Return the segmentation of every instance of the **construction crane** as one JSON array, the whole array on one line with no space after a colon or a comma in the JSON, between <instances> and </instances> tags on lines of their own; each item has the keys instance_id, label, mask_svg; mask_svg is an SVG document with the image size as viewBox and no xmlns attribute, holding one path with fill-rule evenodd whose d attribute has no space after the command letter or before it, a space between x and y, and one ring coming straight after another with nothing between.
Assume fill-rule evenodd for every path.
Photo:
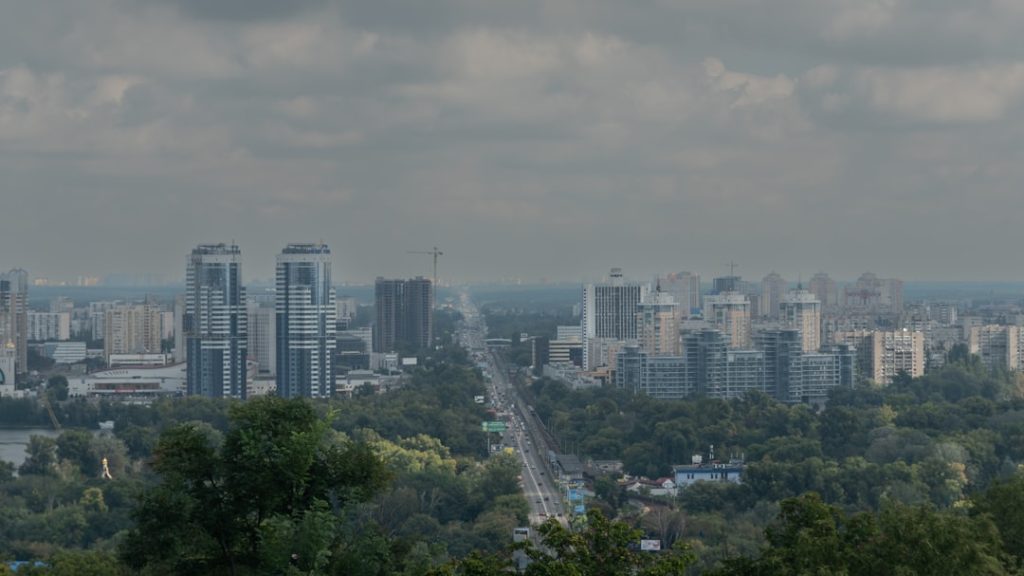
<instances>
[{"instance_id":1,"label":"construction crane","mask_svg":"<svg viewBox=\"0 0 1024 576\"><path fill-rule=\"evenodd\" d=\"M437 281L437 269L438 257L445 254L439 250L435 245L432 250L428 251L408 251L409 254L414 254L433 255L433 274L432 281L436 291Z\"/></svg>"}]
</instances>

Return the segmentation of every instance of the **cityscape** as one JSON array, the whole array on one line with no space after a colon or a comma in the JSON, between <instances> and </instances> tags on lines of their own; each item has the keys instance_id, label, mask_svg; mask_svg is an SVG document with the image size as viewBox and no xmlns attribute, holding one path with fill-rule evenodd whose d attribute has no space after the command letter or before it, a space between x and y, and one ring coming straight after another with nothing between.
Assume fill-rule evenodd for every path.
<instances>
[{"instance_id":1,"label":"cityscape","mask_svg":"<svg viewBox=\"0 0 1024 576\"><path fill-rule=\"evenodd\" d=\"M1024 1L938 2L927 0L521 0L73 0L0 0L0 576L1024 576L1024 273L1017 267L1024 200Z\"/></svg>"},{"instance_id":2,"label":"cityscape","mask_svg":"<svg viewBox=\"0 0 1024 576\"><path fill-rule=\"evenodd\" d=\"M577 300L571 303L573 323L544 334L527 334L533 372L581 388L609 385L655 398L676 399L697 395L728 399L759 391L787 403L825 404L831 389L863 383L886 386L899 377L917 378L941 366L955 346L963 346L990 370L1016 372L1024 365L1019 331L1024 312L1011 301L944 300L904 302L903 281L865 273L852 282L838 283L823 271L795 284L772 271L758 282L727 274L704 284L699 273L667 273L647 282L627 279L620 268L612 268L605 282L581 284ZM33 370L28 355L67 369L71 395L141 398L175 395L234 398L264 395L316 398L351 393L358 383L375 382L375 372L398 374L433 346L435 297L433 278L376 279L372 302L337 296L331 277L331 250L326 244L288 244L277 257L276 285L247 293L241 248L234 244L197 245L187 260L184 289L162 302L150 295L137 302L73 300L74 288L43 306L29 306L31 285L27 271L15 268L0 279L3 396L33 395L33 388L18 385ZM360 306L373 311L364 323L355 322ZM96 368L118 369L116 378ZM492 345L512 344L497 337Z\"/></svg>"}]
</instances>

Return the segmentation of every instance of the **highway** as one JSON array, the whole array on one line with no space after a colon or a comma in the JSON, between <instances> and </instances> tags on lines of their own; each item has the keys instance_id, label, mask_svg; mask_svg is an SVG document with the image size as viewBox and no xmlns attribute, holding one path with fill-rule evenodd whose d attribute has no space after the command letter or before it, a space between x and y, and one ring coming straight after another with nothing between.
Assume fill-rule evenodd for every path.
<instances>
[{"instance_id":1,"label":"highway","mask_svg":"<svg viewBox=\"0 0 1024 576\"><path fill-rule=\"evenodd\" d=\"M460 311L464 317L458 336L462 346L468 349L473 358L490 378L488 394L491 406L500 413L507 413L509 428L501 437L502 446L513 448L521 463L521 486L530 509L529 518L531 524L539 524L550 518L555 518L566 525L564 505L547 460L548 446L539 432L535 417L528 410L509 380L507 369L499 356L486 348L485 341L487 332L486 323L467 293L461 292L460 297Z\"/></svg>"}]
</instances>

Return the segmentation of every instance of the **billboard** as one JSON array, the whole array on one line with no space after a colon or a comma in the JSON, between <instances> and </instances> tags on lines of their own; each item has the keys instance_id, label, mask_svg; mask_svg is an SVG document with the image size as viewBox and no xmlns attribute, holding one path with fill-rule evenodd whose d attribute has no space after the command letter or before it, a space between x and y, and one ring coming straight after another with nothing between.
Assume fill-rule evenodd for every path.
<instances>
[{"instance_id":1,"label":"billboard","mask_svg":"<svg viewBox=\"0 0 1024 576\"><path fill-rule=\"evenodd\" d=\"M487 432L494 432L501 433L507 431L507 426L505 422L501 421L485 421L481 423L482 431Z\"/></svg>"},{"instance_id":2,"label":"billboard","mask_svg":"<svg viewBox=\"0 0 1024 576\"><path fill-rule=\"evenodd\" d=\"M640 540L640 551L661 551L661 540L645 539Z\"/></svg>"}]
</instances>

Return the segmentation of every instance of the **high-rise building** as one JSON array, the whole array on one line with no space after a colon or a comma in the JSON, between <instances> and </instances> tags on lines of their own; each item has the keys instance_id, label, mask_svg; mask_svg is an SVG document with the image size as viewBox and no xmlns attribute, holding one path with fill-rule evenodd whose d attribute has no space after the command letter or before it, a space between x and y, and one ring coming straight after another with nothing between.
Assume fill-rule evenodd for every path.
<instances>
[{"instance_id":1,"label":"high-rise building","mask_svg":"<svg viewBox=\"0 0 1024 576\"><path fill-rule=\"evenodd\" d=\"M957 324L958 314L957 304L952 303L938 303L931 306L932 317L938 324L949 326Z\"/></svg>"},{"instance_id":2,"label":"high-rise building","mask_svg":"<svg viewBox=\"0 0 1024 576\"><path fill-rule=\"evenodd\" d=\"M373 352L378 353L401 351L413 352L427 349L432 345L433 331L433 287L430 279L418 277L410 280L397 280L377 278L375 284L375 320L373 336Z\"/></svg>"},{"instance_id":3,"label":"high-rise building","mask_svg":"<svg viewBox=\"0 0 1024 576\"><path fill-rule=\"evenodd\" d=\"M845 305L848 309L860 311L879 312L898 314L903 311L903 284L901 280L895 279L881 279L869 271L860 276L855 283L845 288Z\"/></svg>"},{"instance_id":4,"label":"high-rise building","mask_svg":"<svg viewBox=\"0 0 1024 576\"><path fill-rule=\"evenodd\" d=\"M695 393L692 382L687 375L687 363L685 358L680 356L651 356L634 345L628 345L623 348L616 358L615 382L618 387L629 390L636 394L644 394L654 398L665 399L676 399L688 397Z\"/></svg>"},{"instance_id":5,"label":"high-rise building","mask_svg":"<svg viewBox=\"0 0 1024 576\"><path fill-rule=\"evenodd\" d=\"M173 355L175 363L185 362L187 358L184 323L185 313L185 294L179 294L175 296L173 305L174 325L174 346Z\"/></svg>"},{"instance_id":6,"label":"high-rise building","mask_svg":"<svg viewBox=\"0 0 1024 576\"><path fill-rule=\"evenodd\" d=\"M105 313L104 330L104 355L108 363L111 355L126 354L160 354L162 349L161 330L161 312L158 306L147 304L129 304L115 307Z\"/></svg>"},{"instance_id":7,"label":"high-rise building","mask_svg":"<svg viewBox=\"0 0 1024 576\"><path fill-rule=\"evenodd\" d=\"M743 287L744 282L740 276L730 275L731 276L717 277L712 280L712 294L720 294L728 292L741 292Z\"/></svg>"},{"instance_id":8,"label":"high-rise building","mask_svg":"<svg viewBox=\"0 0 1024 576\"><path fill-rule=\"evenodd\" d=\"M336 297L331 282L331 251L325 243L312 244L288 244L278 257L276 266L277 394L283 397L329 397L333 394L334 380L333 362L336 345Z\"/></svg>"},{"instance_id":9,"label":"high-rise building","mask_svg":"<svg viewBox=\"0 0 1024 576\"><path fill-rule=\"evenodd\" d=\"M812 277L808 285L809 291L815 295L821 303L824 308L829 309L833 308L839 305L839 301L838 290L836 282L823 272L819 272Z\"/></svg>"},{"instance_id":10,"label":"high-rise building","mask_svg":"<svg viewBox=\"0 0 1024 576\"><path fill-rule=\"evenodd\" d=\"M917 331L902 330L898 331L860 331L838 332L833 337L836 344L848 344L856 349L858 373L878 385L889 385L899 373L905 373L911 377L923 376L925 359L924 348L924 333Z\"/></svg>"},{"instance_id":11,"label":"high-rise building","mask_svg":"<svg viewBox=\"0 0 1024 576\"><path fill-rule=\"evenodd\" d=\"M247 357L248 321L244 286L242 279L242 257L238 245L204 244L196 247L190 255L187 268L183 323L187 361L187 394L211 397L226 397L245 398L247 387Z\"/></svg>"},{"instance_id":12,"label":"high-rise building","mask_svg":"<svg viewBox=\"0 0 1024 576\"><path fill-rule=\"evenodd\" d=\"M824 403L832 389L839 387L852 387L854 380L854 352L850 346L840 345L830 352L818 353L819 352L799 354L792 359L789 372L789 382L786 388L786 395L778 399L788 403Z\"/></svg>"},{"instance_id":13,"label":"high-rise building","mask_svg":"<svg viewBox=\"0 0 1024 576\"><path fill-rule=\"evenodd\" d=\"M821 304L815 295L807 291L797 289L785 295L780 305L780 318L786 328L798 330L801 332L803 352L817 352L821 346Z\"/></svg>"},{"instance_id":14,"label":"high-rise building","mask_svg":"<svg viewBox=\"0 0 1024 576\"><path fill-rule=\"evenodd\" d=\"M983 364L990 370L1018 371L1022 368L1021 361L1021 348L1020 327L1011 325L986 325L982 326L974 326L969 329L968 347L970 353L978 356Z\"/></svg>"},{"instance_id":15,"label":"high-rise building","mask_svg":"<svg viewBox=\"0 0 1024 576\"><path fill-rule=\"evenodd\" d=\"M750 344L751 319L750 306L750 301L746 295L733 292L728 292L705 297L704 316L712 325L723 332L729 347L741 349L748 348Z\"/></svg>"},{"instance_id":16,"label":"high-rise building","mask_svg":"<svg viewBox=\"0 0 1024 576\"><path fill-rule=\"evenodd\" d=\"M689 388L696 394L707 394L712 390L720 390L725 386L727 349L728 337L718 330L700 330L684 334L683 343L686 375Z\"/></svg>"},{"instance_id":17,"label":"high-rise building","mask_svg":"<svg viewBox=\"0 0 1024 576\"><path fill-rule=\"evenodd\" d=\"M28 340L37 342L46 341L66 341L71 339L71 314L67 312L41 312L29 311L27 315L28 325Z\"/></svg>"},{"instance_id":18,"label":"high-rise building","mask_svg":"<svg viewBox=\"0 0 1024 576\"><path fill-rule=\"evenodd\" d=\"M640 347L645 352L653 356L681 356L680 322L678 306L671 294L659 291L649 292L638 305L637 320L637 336Z\"/></svg>"},{"instance_id":19,"label":"high-rise building","mask_svg":"<svg viewBox=\"0 0 1024 576\"><path fill-rule=\"evenodd\" d=\"M8 272L0 275L0 345L6 346L7 341L13 343L13 353L15 360L15 372L19 374L28 372L27 356L28 348L28 273L22 269L13 269Z\"/></svg>"},{"instance_id":20,"label":"high-rise building","mask_svg":"<svg viewBox=\"0 0 1024 576\"><path fill-rule=\"evenodd\" d=\"M672 273L658 279L662 290L672 295L679 307L680 317L684 319L699 310L701 305L700 275L684 271L677 273Z\"/></svg>"},{"instance_id":21,"label":"high-rise building","mask_svg":"<svg viewBox=\"0 0 1024 576\"><path fill-rule=\"evenodd\" d=\"M762 281L761 298L761 302L759 310L760 316L762 316L774 319L779 317L781 303L787 291L788 283L777 273L773 271L764 277Z\"/></svg>"},{"instance_id":22,"label":"high-rise building","mask_svg":"<svg viewBox=\"0 0 1024 576\"><path fill-rule=\"evenodd\" d=\"M585 370L591 370L597 366L598 360L593 353L591 342L596 340L633 341L637 340L637 324L636 320L637 306L644 298L649 290L649 285L626 281L620 268L612 268L607 282L603 283L586 285L583 290L582 330L583 338L583 361Z\"/></svg>"},{"instance_id":23,"label":"high-rise building","mask_svg":"<svg viewBox=\"0 0 1024 576\"><path fill-rule=\"evenodd\" d=\"M766 368L765 375L766 391L780 401L787 401L792 397L789 390L791 382L790 374L793 361L802 351L802 336L799 330L763 330L758 332L754 338L755 347L764 354Z\"/></svg>"},{"instance_id":24,"label":"high-rise building","mask_svg":"<svg viewBox=\"0 0 1024 576\"><path fill-rule=\"evenodd\" d=\"M431 349L433 342L433 309L434 295L432 281L421 276L405 281L404 294L404 315L406 320L402 337L415 351Z\"/></svg>"},{"instance_id":25,"label":"high-rise building","mask_svg":"<svg viewBox=\"0 0 1024 576\"><path fill-rule=\"evenodd\" d=\"M15 345L13 340L7 340L5 341L0 341L0 397L7 395L13 395L16 388L16 354Z\"/></svg>"},{"instance_id":26,"label":"high-rise building","mask_svg":"<svg viewBox=\"0 0 1024 576\"><path fill-rule=\"evenodd\" d=\"M272 303L249 300L247 307L248 319L248 332L247 349L248 357L257 363L257 370L260 375L271 377L275 375L276 369L276 310Z\"/></svg>"}]
</instances>

